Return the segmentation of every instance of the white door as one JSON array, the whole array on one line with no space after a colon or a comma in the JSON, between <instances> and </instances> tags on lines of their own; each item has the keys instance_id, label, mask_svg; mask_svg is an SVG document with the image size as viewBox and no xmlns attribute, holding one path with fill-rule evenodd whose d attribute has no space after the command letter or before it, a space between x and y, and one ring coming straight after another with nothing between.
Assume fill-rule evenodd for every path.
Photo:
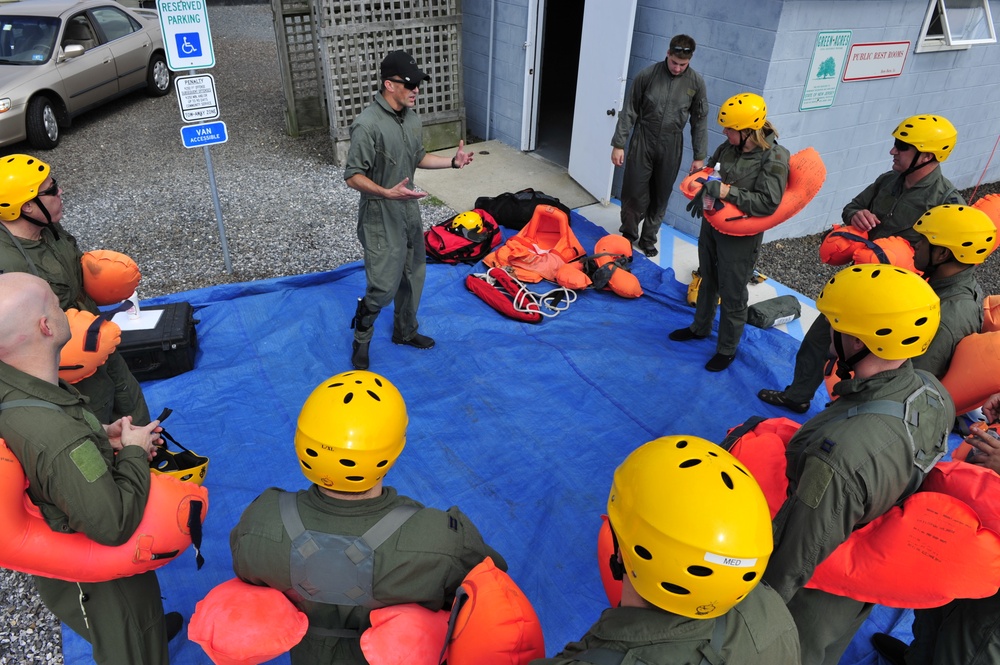
<instances>
[{"instance_id":1,"label":"white door","mask_svg":"<svg viewBox=\"0 0 1000 665\"><path fill-rule=\"evenodd\" d=\"M571 177L598 200L607 203L610 199L614 167L611 161L611 140L624 97L627 79L627 71L637 0L591 0L585 4L581 48L568 171Z\"/></svg>"}]
</instances>

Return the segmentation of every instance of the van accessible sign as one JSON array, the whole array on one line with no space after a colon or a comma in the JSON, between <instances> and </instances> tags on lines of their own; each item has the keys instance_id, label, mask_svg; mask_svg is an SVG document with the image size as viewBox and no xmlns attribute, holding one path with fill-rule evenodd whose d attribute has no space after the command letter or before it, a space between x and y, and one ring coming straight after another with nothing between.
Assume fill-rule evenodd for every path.
<instances>
[{"instance_id":1,"label":"van accessible sign","mask_svg":"<svg viewBox=\"0 0 1000 665\"><path fill-rule=\"evenodd\" d=\"M168 68L175 71L210 68L214 67L215 61L205 0L157 0L157 7L166 50Z\"/></svg>"}]
</instances>

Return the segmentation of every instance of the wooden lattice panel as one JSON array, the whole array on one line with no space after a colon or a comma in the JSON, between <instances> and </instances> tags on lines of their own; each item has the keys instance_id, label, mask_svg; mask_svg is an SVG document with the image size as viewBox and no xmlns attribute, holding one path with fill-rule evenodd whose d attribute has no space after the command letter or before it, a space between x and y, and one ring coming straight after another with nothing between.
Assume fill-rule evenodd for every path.
<instances>
[{"instance_id":1,"label":"wooden lattice panel","mask_svg":"<svg viewBox=\"0 0 1000 665\"><path fill-rule=\"evenodd\" d=\"M461 17L459 0L316 0L316 21L319 33L331 135L335 143L348 140L350 124L371 102L379 87L379 64L386 54L395 50L405 50L414 57L419 67L431 76L431 81L421 86L417 107L426 128L438 124L457 124L456 136L464 136L464 107L461 83Z\"/></svg>"},{"instance_id":2,"label":"wooden lattice panel","mask_svg":"<svg viewBox=\"0 0 1000 665\"><path fill-rule=\"evenodd\" d=\"M322 81L322 68L317 47L316 33L309 0L272 0L279 61L281 66L283 87L286 104L286 128L289 134L294 136L304 131L327 127L325 107L325 87Z\"/></svg>"}]
</instances>

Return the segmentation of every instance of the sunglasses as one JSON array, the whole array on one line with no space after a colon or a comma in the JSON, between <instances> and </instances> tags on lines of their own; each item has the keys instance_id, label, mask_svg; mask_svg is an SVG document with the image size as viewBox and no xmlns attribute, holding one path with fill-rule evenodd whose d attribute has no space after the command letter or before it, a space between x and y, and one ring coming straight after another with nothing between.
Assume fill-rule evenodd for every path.
<instances>
[{"instance_id":1,"label":"sunglasses","mask_svg":"<svg viewBox=\"0 0 1000 665\"><path fill-rule=\"evenodd\" d=\"M670 53L677 53L688 54L692 53L694 49L689 47L675 47L670 49Z\"/></svg>"},{"instance_id":2,"label":"sunglasses","mask_svg":"<svg viewBox=\"0 0 1000 665\"><path fill-rule=\"evenodd\" d=\"M408 90L413 90L419 87L421 81L405 81L398 79L390 78L385 80L387 80L394 83L401 84Z\"/></svg>"},{"instance_id":3,"label":"sunglasses","mask_svg":"<svg viewBox=\"0 0 1000 665\"><path fill-rule=\"evenodd\" d=\"M59 186L55 178L53 176L51 186L44 190L39 191L37 195L40 196L54 196L58 195L59 190Z\"/></svg>"},{"instance_id":4,"label":"sunglasses","mask_svg":"<svg viewBox=\"0 0 1000 665\"><path fill-rule=\"evenodd\" d=\"M900 140L897 137L894 141L894 145L895 149L899 152L905 152L909 150L914 149L913 145Z\"/></svg>"}]
</instances>

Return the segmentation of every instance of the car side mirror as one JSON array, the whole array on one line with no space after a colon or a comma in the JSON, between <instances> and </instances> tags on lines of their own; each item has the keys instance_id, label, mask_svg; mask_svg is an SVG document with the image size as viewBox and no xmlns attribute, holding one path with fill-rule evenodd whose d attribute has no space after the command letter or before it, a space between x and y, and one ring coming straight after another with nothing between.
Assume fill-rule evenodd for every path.
<instances>
[{"instance_id":1,"label":"car side mirror","mask_svg":"<svg viewBox=\"0 0 1000 665\"><path fill-rule=\"evenodd\" d=\"M85 53L85 49L83 45L77 44L71 44L63 46L63 51L64 59L70 59L78 57Z\"/></svg>"}]
</instances>

